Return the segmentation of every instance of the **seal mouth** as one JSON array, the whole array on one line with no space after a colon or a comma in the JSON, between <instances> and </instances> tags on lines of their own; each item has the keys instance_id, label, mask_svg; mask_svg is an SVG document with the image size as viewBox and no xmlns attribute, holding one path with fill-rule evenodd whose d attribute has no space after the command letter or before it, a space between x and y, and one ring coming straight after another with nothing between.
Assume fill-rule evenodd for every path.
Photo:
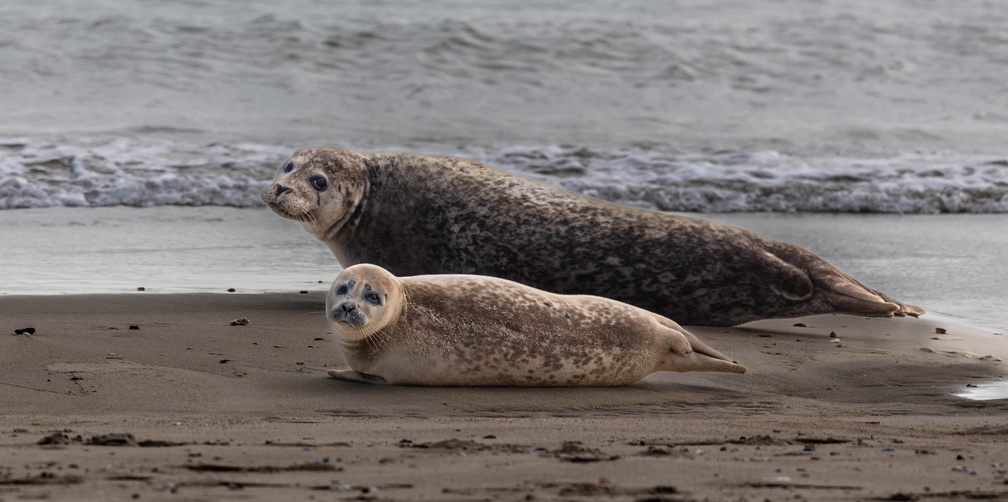
<instances>
[{"instance_id":1,"label":"seal mouth","mask_svg":"<svg viewBox=\"0 0 1008 502\"><path fill-rule=\"evenodd\" d=\"M287 211L274 202L266 204L270 207L270 209L279 215L288 219L305 222L314 221L314 217L312 211L296 215Z\"/></svg>"},{"instance_id":2,"label":"seal mouth","mask_svg":"<svg viewBox=\"0 0 1008 502\"><path fill-rule=\"evenodd\" d=\"M354 310L349 312L337 311L333 311L331 317L334 322L341 324L345 324L356 329L363 329L366 325L368 320L365 314L357 310Z\"/></svg>"}]
</instances>

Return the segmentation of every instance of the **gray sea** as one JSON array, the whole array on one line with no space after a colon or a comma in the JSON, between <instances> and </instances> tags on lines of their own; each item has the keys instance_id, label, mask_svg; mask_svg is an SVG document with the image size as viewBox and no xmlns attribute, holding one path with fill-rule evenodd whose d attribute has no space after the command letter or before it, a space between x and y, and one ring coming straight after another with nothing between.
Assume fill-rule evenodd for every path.
<instances>
[{"instance_id":1,"label":"gray sea","mask_svg":"<svg viewBox=\"0 0 1008 502\"><path fill-rule=\"evenodd\" d=\"M68 289L39 271L50 254L84 245L33 233L43 223L56 226L64 239L88 239L78 227L130 220L128 236L155 241L188 220L210 221L208 206L264 211L257 194L293 148L316 144L461 155L603 199L660 210L713 214L767 234L777 233L845 265L844 269L879 289L894 288L953 315L1008 329L1008 266L1001 265L1008 225L1008 10L1000 2L911 0L769 0L757 2L701 0L527 0L439 1L205 0L5 0L0 6L0 196L4 293L108 292L127 287L114 278L155 247L107 262L114 245L84 256L77 269L99 269L93 279ZM276 269L275 256L250 252L216 283L195 258L173 269L181 250L145 270L179 279L165 290L201 290L240 282L244 273ZM231 243L263 238L260 220L240 211L220 225L248 224ZM143 226L151 213L129 211L123 207L165 208L159 220ZM928 238L885 230L909 221ZM788 221L816 221L807 231L787 233ZM859 220L877 232L849 234L860 224L829 225ZM249 290L283 289L281 283L250 283ZM914 260L932 251L945 260ZM305 250L318 245L304 233ZM887 253L881 270L876 253Z\"/></svg>"}]
</instances>

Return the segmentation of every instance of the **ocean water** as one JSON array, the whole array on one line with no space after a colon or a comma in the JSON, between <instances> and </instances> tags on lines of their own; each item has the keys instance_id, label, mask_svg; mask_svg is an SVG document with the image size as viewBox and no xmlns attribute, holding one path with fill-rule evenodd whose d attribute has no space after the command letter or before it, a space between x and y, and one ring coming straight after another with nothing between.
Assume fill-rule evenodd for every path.
<instances>
[{"instance_id":1,"label":"ocean water","mask_svg":"<svg viewBox=\"0 0 1008 502\"><path fill-rule=\"evenodd\" d=\"M846 268L870 263L869 274L901 271L918 281L957 283L955 292L923 295L967 319L992 319L1004 326L1008 273L998 263L1008 210L1008 11L995 1L768 0L763 2L612 0L525 0L349 1L336 3L319 0L103 0L91 2L6 0L0 6L0 207L4 255L10 261L24 223L53 218L62 240L34 242L41 257L98 234L115 242L115 227L127 237L138 228L129 212L95 213L96 207L165 208L151 224L180 233L186 223L201 228L192 212L166 209L191 206L262 209L258 193L292 149L315 144L460 155L610 201L667 211L738 214L742 226L821 250L849 234L788 233L789 220L777 213L863 214L882 234L859 234L858 239L878 239L883 247L850 246L833 258ZM32 267L6 266L0 293L54 291ZM235 244L263 229L237 214L234 221L219 221ZM899 226L901 215L939 215L914 222L915 234L883 239L886 222ZM78 269L104 270L116 246L107 245L79 258ZM73 292L130 288L137 280L116 282L105 272ZM196 251L166 246L131 255L164 255L167 264ZM244 272L214 267L214 286L240 282ZM166 285L168 291L203 290L194 280ZM244 251L254 270L270 271L270 263ZM246 285L249 290L285 289L269 281ZM292 291L315 279L299 276ZM892 258L882 267L875 252Z\"/></svg>"},{"instance_id":2,"label":"ocean water","mask_svg":"<svg viewBox=\"0 0 1008 502\"><path fill-rule=\"evenodd\" d=\"M0 209L59 206L257 205L256 191L293 148L316 144L465 155L602 198L661 210L707 212L763 212L1008 213L1008 82L1003 71L1008 61L1008 11L995 1L768 0L763 2L586 0L575 5L559 0L322 1L318 0L108 0L92 2L6 0L0 10Z\"/></svg>"}]
</instances>

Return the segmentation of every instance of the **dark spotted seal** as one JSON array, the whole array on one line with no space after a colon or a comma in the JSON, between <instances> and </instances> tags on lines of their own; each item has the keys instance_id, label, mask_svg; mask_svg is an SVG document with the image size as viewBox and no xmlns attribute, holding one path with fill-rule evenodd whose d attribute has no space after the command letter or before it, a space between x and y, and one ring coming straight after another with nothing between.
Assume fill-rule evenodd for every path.
<instances>
[{"instance_id":1,"label":"dark spotted seal","mask_svg":"<svg viewBox=\"0 0 1008 502\"><path fill-rule=\"evenodd\" d=\"M347 268L335 280L327 298L328 322L351 369L328 372L336 378L363 382L436 386L627 386L656 371L706 371L744 373L747 368L729 360L668 319L636 307L602 297L556 295L503 279L472 275L430 275L398 278L376 265L362 264Z\"/></svg>"},{"instance_id":2,"label":"dark spotted seal","mask_svg":"<svg viewBox=\"0 0 1008 502\"><path fill-rule=\"evenodd\" d=\"M742 229L710 221L616 205L576 194L461 158L403 153L369 153L340 148L307 148L296 151L261 197L277 214L301 222L307 230L327 244L344 267L363 262L378 264L397 275L456 273L496 276L560 294L589 294L616 299L677 320L683 324L734 325L758 319L836 313L865 316L920 315L924 310L900 303L856 281L808 251L788 243L767 239Z\"/></svg>"}]
</instances>

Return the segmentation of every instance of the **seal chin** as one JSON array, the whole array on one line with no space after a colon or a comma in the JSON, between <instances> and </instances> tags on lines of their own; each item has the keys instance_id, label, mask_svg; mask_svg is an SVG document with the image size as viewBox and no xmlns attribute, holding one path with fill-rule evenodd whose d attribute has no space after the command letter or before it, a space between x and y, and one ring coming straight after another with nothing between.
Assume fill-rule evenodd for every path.
<instances>
[{"instance_id":1,"label":"seal chin","mask_svg":"<svg viewBox=\"0 0 1008 502\"><path fill-rule=\"evenodd\" d=\"M366 315L358 311L355 311L347 313L339 312L333 312L333 321L337 323L347 325L351 328L358 330L363 329L367 324L368 319Z\"/></svg>"},{"instance_id":2,"label":"seal chin","mask_svg":"<svg viewBox=\"0 0 1008 502\"><path fill-rule=\"evenodd\" d=\"M273 212L285 218L297 221L305 222L314 220L313 213L310 211L299 215L288 212L276 203L271 202L267 204Z\"/></svg>"}]
</instances>

